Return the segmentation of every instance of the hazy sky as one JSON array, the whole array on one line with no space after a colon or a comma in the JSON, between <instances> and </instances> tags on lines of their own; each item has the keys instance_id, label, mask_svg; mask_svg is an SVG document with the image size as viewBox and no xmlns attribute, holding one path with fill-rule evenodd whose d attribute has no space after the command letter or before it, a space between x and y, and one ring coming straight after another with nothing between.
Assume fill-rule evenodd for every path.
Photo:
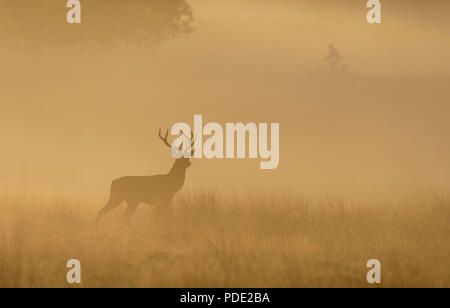
<instances>
[{"instance_id":1,"label":"hazy sky","mask_svg":"<svg viewBox=\"0 0 450 308\"><path fill-rule=\"evenodd\" d=\"M448 189L449 177L450 132L449 115L450 23L444 9L449 9L449 1L383 1L383 24L367 25L365 1L322 1L190 0L195 17L195 30L188 39L168 41L153 49L115 48L92 48L72 49L57 47L30 50L2 48L0 62L2 68L0 130L2 159L0 163L0 190L6 187L60 193L96 193L102 197L112 179L125 175L144 175L168 171L173 160L157 137L158 128L169 127L177 121L192 122L193 114L202 114L207 122L280 122L281 140L280 167L273 171L260 171L258 161L195 161L189 172L187 183L193 190L208 187L270 187L274 190L287 189L309 194L316 193L333 194L380 190L397 191L419 185ZM332 41L339 50L350 68L350 74L340 75L319 74L316 70Z\"/></svg>"}]
</instances>

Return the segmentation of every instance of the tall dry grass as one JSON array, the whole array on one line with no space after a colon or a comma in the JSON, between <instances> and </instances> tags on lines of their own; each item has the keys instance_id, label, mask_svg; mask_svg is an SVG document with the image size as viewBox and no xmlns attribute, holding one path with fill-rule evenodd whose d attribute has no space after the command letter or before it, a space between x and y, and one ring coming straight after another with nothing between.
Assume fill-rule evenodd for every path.
<instances>
[{"instance_id":1,"label":"tall dry grass","mask_svg":"<svg viewBox=\"0 0 450 308\"><path fill-rule=\"evenodd\" d=\"M150 206L141 206L129 226L120 221L125 207L112 213L98 226L93 225L96 213L103 204L97 201L71 200L67 198L37 198L4 194L0 198L0 287L67 287L65 265L70 258L80 259L82 267L82 287L367 287L365 262L374 257L382 262L382 287L450 287L450 200L448 196L425 194L414 194L399 201L380 201L362 204L336 199L318 202L288 195L251 195L244 197L219 196L212 193L188 193L178 197L174 205L174 217L163 218Z\"/></svg>"}]
</instances>

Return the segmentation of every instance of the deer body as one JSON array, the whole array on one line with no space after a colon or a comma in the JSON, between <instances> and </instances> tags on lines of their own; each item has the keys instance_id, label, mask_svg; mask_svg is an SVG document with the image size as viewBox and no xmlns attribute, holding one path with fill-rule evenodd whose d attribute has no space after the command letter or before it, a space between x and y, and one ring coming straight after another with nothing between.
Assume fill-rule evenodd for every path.
<instances>
[{"instance_id":1,"label":"deer body","mask_svg":"<svg viewBox=\"0 0 450 308\"><path fill-rule=\"evenodd\" d=\"M169 172L163 175L143 176L128 176L117 179L112 182L111 187L110 198L107 205L99 212L97 222L106 214L114 209L122 203L126 202L128 206L125 218L128 219L135 211L140 203L144 203L159 206L161 210L171 212L171 202L177 192L184 186L186 175L186 170L191 164L189 158L182 157L177 159ZM160 137L167 145L167 133L165 138Z\"/></svg>"}]
</instances>

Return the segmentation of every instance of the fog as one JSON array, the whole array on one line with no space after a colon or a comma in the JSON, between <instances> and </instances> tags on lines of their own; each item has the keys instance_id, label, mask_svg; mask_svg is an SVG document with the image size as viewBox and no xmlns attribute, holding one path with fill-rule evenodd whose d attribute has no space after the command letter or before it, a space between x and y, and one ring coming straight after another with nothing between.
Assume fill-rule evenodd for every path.
<instances>
[{"instance_id":1,"label":"fog","mask_svg":"<svg viewBox=\"0 0 450 308\"><path fill-rule=\"evenodd\" d=\"M192 123L194 114L202 114L205 122L280 122L280 166L275 170L259 170L259 160L194 160L189 170L186 184L189 189L258 189L299 192L308 195L356 195L377 192L398 192L420 187L448 191L450 181L450 122L450 82L450 29L448 1L383 1L382 25L368 25L363 1L319 1L243 1L190 0L194 14L193 31L188 37L166 40L152 47L114 46L68 46L48 45L36 47L8 46L0 47L1 82L0 87L0 189L65 194L93 194L106 197L111 179L126 175L146 175L167 172L174 160L158 138L158 128L165 129L180 121ZM322 72L319 67L328 50L328 43L334 43L349 67L348 73Z\"/></svg>"}]
</instances>

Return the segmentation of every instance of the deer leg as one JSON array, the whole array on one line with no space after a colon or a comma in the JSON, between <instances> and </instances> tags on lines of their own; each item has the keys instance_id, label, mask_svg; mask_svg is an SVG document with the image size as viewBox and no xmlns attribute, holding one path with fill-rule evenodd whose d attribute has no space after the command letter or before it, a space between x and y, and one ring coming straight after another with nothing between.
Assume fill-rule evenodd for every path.
<instances>
[{"instance_id":1,"label":"deer leg","mask_svg":"<svg viewBox=\"0 0 450 308\"><path fill-rule=\"evenodd\" d=\"M173 215L173 208L171 204L172 203L167 203L165 206L165 211L166 211L168 215Z\"/></svg>"},{"instance_id":2,"label":"deer leg","mask_svg":"<svg viewBox=\"0 0 450 308\"><path fill-rule=\"evenodd\" d=\"M118 206L119 206L122 201L119 200L111 197L108 203L104 208L99 211L97 218L97 223L108 213L114 209Z\"/></svg>"},{"instance_id":3,"label":"deer leg","mask_svg":"<svg viewBox=\"0 0 450 308\"><path fill-rule=\"evenodd\" d=\"M159 207L159 211L162 216L168 217L172 216L173 212L173 207L172 209L171 202L166 200L162 202L161 203Z\"/></svg>"},{"instance_id":4,"label":"deer leg","mask_svg":"<svg viewBox=\"0 0 450 308\"><path fill-rule=\"evenodd\" d=\"M139 202L128 202L128 207L126 212L124 216L124 220L127 222L129 222L130 217L133 215L137 208L139 204Z\"/></svg>"}]
</instances>

